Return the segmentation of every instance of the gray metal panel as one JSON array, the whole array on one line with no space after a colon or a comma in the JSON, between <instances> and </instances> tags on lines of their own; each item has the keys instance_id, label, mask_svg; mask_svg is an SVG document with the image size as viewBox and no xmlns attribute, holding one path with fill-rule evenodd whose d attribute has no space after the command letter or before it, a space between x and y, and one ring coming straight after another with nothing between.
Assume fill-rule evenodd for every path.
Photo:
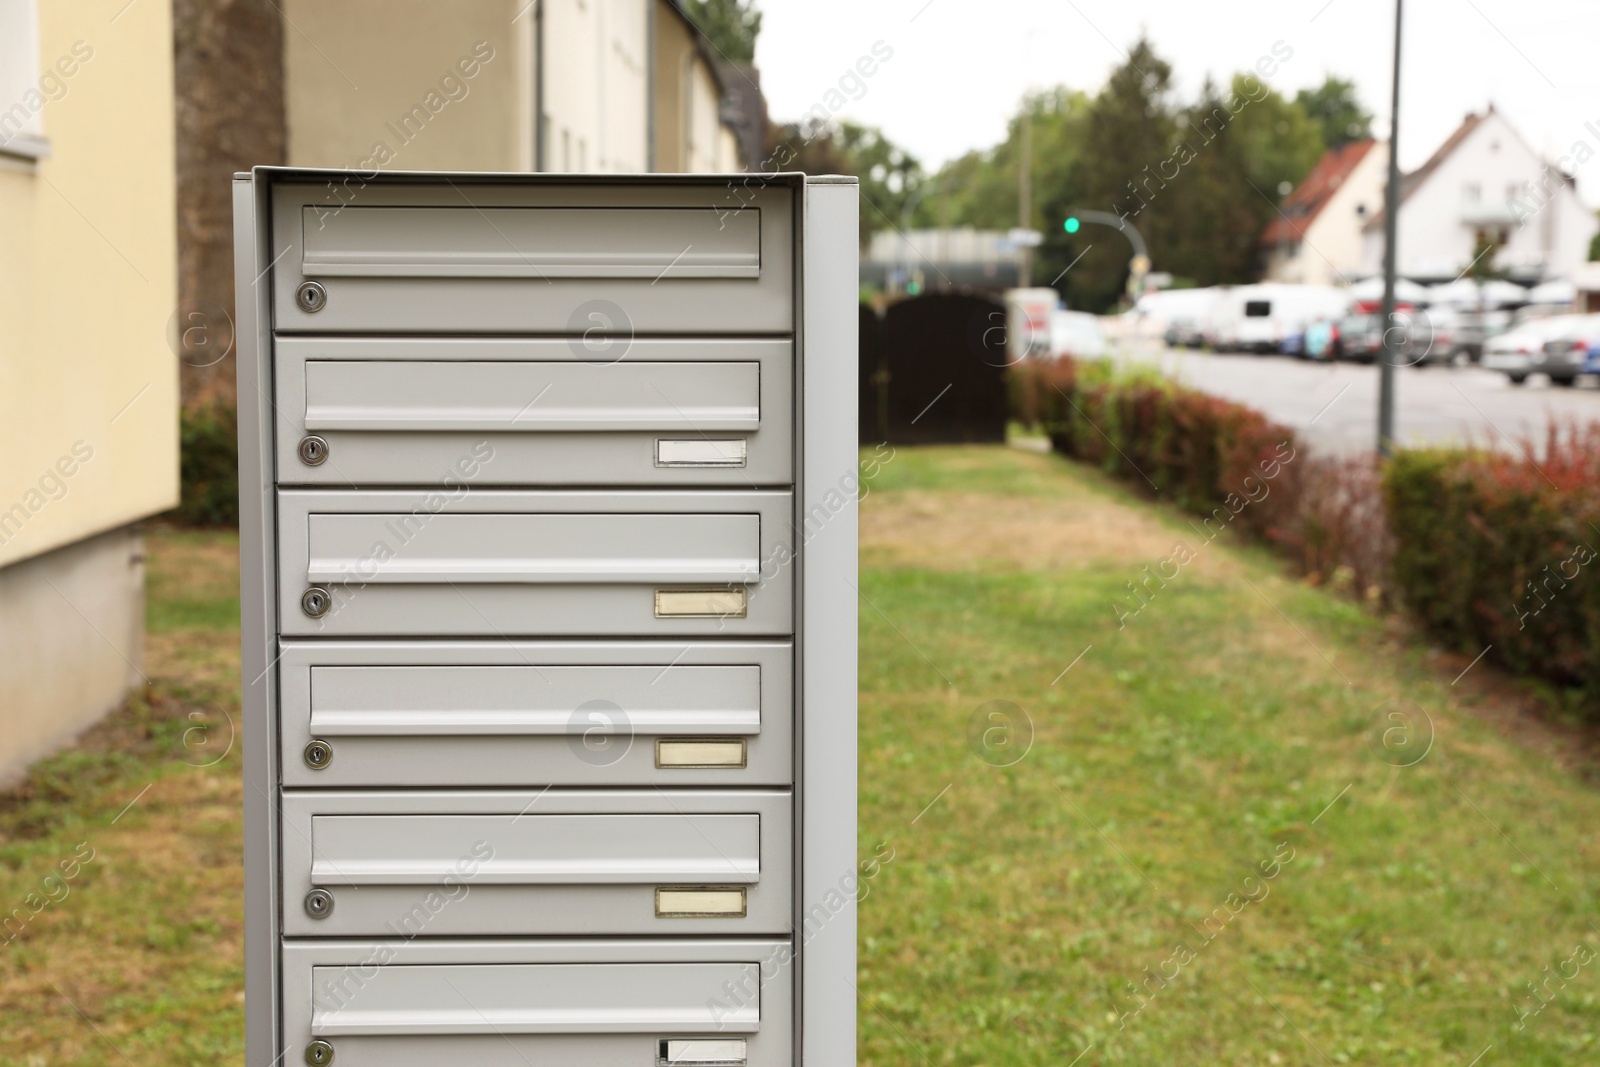
<instances>
[{"instance_id":1,"label":"gray metal panel","mask_svg":"<svg viewBox=\"0 0 1600 1067\"><path fill-rule=\"evenodd\" d=\"M653 1067L662 1039L689 1036L745 1040L749 1067L793 1067L791 951L785 942L740 940L440 941L392 939L384 941L285 942L284 1062L299 1062L306 1044L317 1035L334 1046L337 1067L433 1067L455 1063L483 1067Z\"/></svg>"},{"instance_id":2,"label":"gray metal panel","mask_svg":"<svg viewBox=\"0 0 1600 1067\"><path fill-rule=\"evenodd\" d=\"M798 649L800 684L800 850L803 860L797 899L796 937L804 943L801 983L803 1064L813 1067L856 1063L855 1020L856 909L850 891L857 878L857 527L858 523L857 380L857 188L847 184L819 184L805 189L801 468L797 508L804 524ZM843 896L849 902L835 913L830 902Z\"/></svg>"},{"instance_id":3,"label":"gray metal panel","mask_svg":"<svg viewBox=\"0 0 1600 1067\"><path fill-rule=\"evenodd\" d=\"M761 271L761 212L757 210L725 214L708 205L663 207L574 207L474 206L462 202L448 207L346 206L330 212L319 205L302 208L303 270L310 277L475 278L503 277L608 279L759 278Z\"/></svg>"},{"instance_id":4,"label":"gray metal panel","mask_svg":"<svg viewBox=\"0 0 1600 1067\"><path fill-rule=\"evenodd\" d=\"M697 485L757 486L786 484L792 481L793 347L789 339L638 339L592 354L575 340L501 337L403 338L285 336L275 339L279 476L282 484L355 486L388 484ZM744 441L746 462L736 467L663 467L656 464L657 441ZM296 450L308 432L328 441L328 457L316 466L303 463Z\"/></svg>"},{"instance_id":5,"label":"gray metal panel","mask_svg":"<svg viewBox=\"0 0 1600 1067\"><path fill-rule=\"evenodd\" d=\"M743 585L759 574L759 515L719 513L567 514L452 514L442 511L423 518L406 513L343 514L312 510L308 517L306 581L311 584L336 584L357 580L365 585L513 584L557 585L676 584ZM374 553L372 546L387 537L405 540L393 555Z\"/></svg>"},{"instance_id":6,"label":"gray metal panel","mask_svg":"<svg viewBox=\"0 0 1600 1067\"><path fill-rule=\"evenodd\" d=\"M341 641L285 641L278 664L284 785L309 787L390 786L772 786L792 783L792 646L787 642L493 642ZM743 768L685 769L655 766L655 738L675 736L743 737L748 759ZM334 759L322 769L309 768L300 755L314 736L331 744ZM528 732L549 727L548 711L564 709L557 732ZM495 672L481 683L461 678L472 671ZM709 677L704 671L736 671Z\"/></svg>"},{"instance_id":7,"label":"gray metal panel","mask_svg":"<svg viewBox=\"0 0 1600 1067\"><path fill-rule=\"evenodd\" d=\"M244 812L246 1028L246 1061L249 1067L264 1067L277 1061L278 1010L276 792L278 750L275 741L276 675L272 668L276 651L276 595L272 428L269 283L261 277L268 269L260 244L266 240L265 190L244 179L233 183L235 304L237 347L241 640Z\"/></svg>"},{"instance_id":8,"label":"gray metal panel","mask_svg":"<svg viewBox=\"0 0 1600 1067\"><path fill-rule=\"evenodd\" d=\"M473 490L464 485L457 491L282 491L279 495L280 631L286 635L438 635L487 636L632 634L644 636L689 634L786 635L792 632L792 587L787 540L792 495L781 491L730 492L644 491L586 492ZM746 617L656 618L655 593L658 589L741 587L751 581ZM333 591L334 607L324 617L311 618L300 609L301 594L316 582Z\"/></svg>"},{"instance_id":9,"label":"gray metal panel","mask_svg":"<svg viewBox=\"0 0 1600 1067\"><path fill-rule=\"evenodd\" d=\"M652 735L752 735L760 732L760 668L753 665L681 666L665 671L653 666L405 666L313 667L310 731L321 737L362 736L568 736L574 713L597 689L608 688L629 696L629 721L634 732Z\"/></svg>"},{"instance_id":10,"label":"gray metal panel","mask_svg":"<svg viewBox=\"0 0 1600 1067\"><path fill-rule=\"evenodd\" d=\"M590 432L642 430L681 435L701 430L747 432L759 426L759 365L753 362L614 363L600 368L587 363L344 361L307 362L307 401L305 424L308 430L518 432Z\"/></svg>"},{"instance_id":11,"label":"gray metal panel","mask_svg":"<svg viewBox=\"0 0 1600 1067\"><path fill-rule=\"evenodd\" d=\"M526 792L285 792L283 799L284 932L286 936L400 936L409 937L604 934L693 935L788 934L791 911L791 798L782 791L547 791ZM664 918L656 915L655 890L684 886L744 887L747 913L742 917ZM336 905L327 917L315 920L298 904L315 887L332 892Z\"/></svg>"},{"instance_id":12,"label":"gray metal panel","mask_svg":"<svg viewBox=\"0 0 1600 1067\"><path fill-rule=\"evenodd\" d=\"M289 250L275 276L276 329L280 332L532 332L581 334L594 328L622 336L655 333L787 333L793 329L793 193L789 188L752 182L742 211L727 211L728 179L707 179L697 184L641 184L622 189L583 184L551 185L363 183L346 206L326 204L327 185L274 185L274 247ZM608 209L590 232L592 240L627 251L612 253L628 277L576 277L573 270L598 270L594 265L552 268L517 221L514 234L501 225L504 209L527 208ZM468 258L494 262L428 264L441 256L432 214L403 216L410 229L365 254L374 258L363 266L359 248L348 247L333 258L317 249L330 232L356 226L365 231L374 210L400 208L446 209L455 221L448 229L469 243ZM759 277L695 277L694 257L710 244L715 255L727 258L749 235L753 225L759 233ZM295 302L295 289L305 279L319 280L326 288L326 305L316 313L302 310ZM654 223L635 236L627 228L641 216L618 208L651 209L649 219L691 219L692 234ZM433 276L393 276L398 271L425 271ZM717 271L748 270L748 265L723 265ZM514 271L523 277L482 276Z\"/></svg>"}]
</instances>

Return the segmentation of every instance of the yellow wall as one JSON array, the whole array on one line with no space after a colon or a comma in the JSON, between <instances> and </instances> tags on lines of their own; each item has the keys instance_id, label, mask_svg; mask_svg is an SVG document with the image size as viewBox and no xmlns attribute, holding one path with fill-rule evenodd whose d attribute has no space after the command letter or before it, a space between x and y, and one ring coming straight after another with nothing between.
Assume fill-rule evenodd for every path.
<instances>
[{"instance_id":1,"label":"yellow wall","mask_svg":"<svg viewBox=\"0 0 1600 1067\"><path fill-rule=\"evenodd\" d=\"M655 15L654 85L655 149L654 170L665 172L679 172L687 169L686 159L689 81L688 73L693 62L694 44L689 30L678 13L664 0L655 0L657 7Z\"/></svg>"},{"instance_id":2,"label":"yellow wall","mask_svg":"<svg viewBox=\"0 0 1600 1067\"><path fill-rule=\"evenodd\" d=\"M52 154L35 165L0 155L0 437L0 567L168 509L178 498L177 406L179 365L167 342L167 323L177 309L172 32L169 2L114 0L40 0L40 72L55 69L59 59L89 53L39 114Z\"/></svg>"},{"instance_id":3,"label":"yellow wall","mask_svg":"<svg viewBox=\"0 0 1600 1067\"><path fill-rule=\"evenodd\" d=\"M288 161L291 166L381 168L387 170L529 170L533 103L526 89L531 73L526 52L533 12L525 0L279 0L290 25L284 36ZM401 123L416 107L423 110L406 128ZM457 65L465 62L475 73L469 78Z\"/></svg>"}]
</instances>

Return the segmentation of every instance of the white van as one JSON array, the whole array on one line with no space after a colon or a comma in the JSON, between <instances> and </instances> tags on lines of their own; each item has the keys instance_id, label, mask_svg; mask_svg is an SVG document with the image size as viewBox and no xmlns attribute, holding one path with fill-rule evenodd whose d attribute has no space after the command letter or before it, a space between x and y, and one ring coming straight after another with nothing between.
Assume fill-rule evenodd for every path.
<instances>
[{"instance_id":1,"label":"white van","mask_svg":"<svg viewBox=\"0 0 1600 1067\"><path fill-rule=\"evenodd\" d=\"M1346 292L1333 287L1267 283L1237 287L1230 292L1229 309L1215 342L1219 349L1268 353L1285 351L1286 342L1295 343L1309 325L1319 320L1335 320L1343 316L1348 305Z\"/></svg>"}]
</instances>

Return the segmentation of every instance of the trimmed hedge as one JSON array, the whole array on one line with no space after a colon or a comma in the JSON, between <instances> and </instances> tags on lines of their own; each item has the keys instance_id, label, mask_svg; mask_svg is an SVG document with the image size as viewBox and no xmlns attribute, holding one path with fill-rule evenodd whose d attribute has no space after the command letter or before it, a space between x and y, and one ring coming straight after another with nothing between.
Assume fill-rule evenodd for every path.
<instances>
[{"instance_id":1,"label":"trimmed hedge","mask_svg":"<svg viewBox=\"0 0 1600 1067\"><path fill-rule=\"evenodd\" d=\"M1600 502L1600 424L1551 434L1539 460L1479 450L1431 450L1399 453L1388 464L1383 477L1383 496L1395 538L1393 577L1400 599L1429 632L1456 651L1475 656L1489 646L1489 657L1514 671L1600 695Z\"/></svg>"},{"instance_id":2,"label":"trimmed hedge","mask_svg":"<svg viewBox=\"0 0 1600 1067\"><path fill-rule=\"evenodd\" d=\"M1097 466L1148 495L1170 500L1199 517L1208 533L1227 524L1254 537L1294 544L1298 537L1295 527L1303 467L1293 432L1250 408L1174 384L1154 374L1115 375L1103 364L1083 364L1066 359L1048 363L1026 364L1013 368L1011 385L1015 412L1024 423L1041 427L1057 452Z\"/></svg>"},{"instance_id":3,"label":"trimmed hedge","mask_svg":"<svg viewBox=\"0 0 1600 1067\"><path fill-rule=\"evenodd\" d=\"M182 412L180 418L180 467L181 489L180 505L170 515L179 522L199 526L238 526L237 437L236 411L231 404L216 401L206 406Z\"/></svg>"},{"instance_id":4,"label":"trimmed hedge","mask_svg":"<svg viewBox=\"0 0 1600 1067\"><path fill-rule=\"evenodd\" d=\"M1526 443L1513 454L1473 448L1402 451L1384 463L1372 456L1324 459L1301 455L1291 432L1252 409L1174 384L1152 373L1117 373L1106 365L1063 361L1012 368L1012 410L1025 425L1042 427L1056 450L1201 516L1205 532L1225 524L1274 545L1314 581L1341 585L1371 603L1402 605L1431 637L1468 657L1484 653L1508 670L1570 688L1593 715L1600 697L1600 423L1553 429L1541 447Z\"/></svg>"}]
</instances>

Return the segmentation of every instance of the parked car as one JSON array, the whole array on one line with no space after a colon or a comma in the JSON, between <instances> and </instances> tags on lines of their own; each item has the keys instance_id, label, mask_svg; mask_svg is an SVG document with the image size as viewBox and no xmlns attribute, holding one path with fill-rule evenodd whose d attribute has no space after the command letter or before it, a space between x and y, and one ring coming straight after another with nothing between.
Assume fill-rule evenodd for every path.
<instances>
[{"instance_id":1,"label":"parked car","mask_svg":"<svg viewBox=\"0 0 1600 1067\"><path fill-rule=\"evenodd\" d=\"M1513 325L1513 312L1502 309L1485 310L1464 310L1460 312L1456 338L1459 351L1473 362L1479 362L1483 355L1485 342L1508 331Z\"/></svg>"},{"instance_id":2,"label":"parked car","mask_svg":"<svg viewBox=\"0 0 1600 1067\"><path fill-rule=\"evenodd\" d=\"M1600 315L1573 316L1569 325L1543 344L1541 358L1535 367L1548 375L1553 384L1566 387L1574 385L1579 375L1586 372L1590 349L1600 345Z\"/></svg>"},{"instance_id":3,"label":"parked car","mask_svg":"<svg viewBox=\"0 0 1600 1067\"><path fill-rule=\"evenodd\" d=\"M1214 288L1165 290L1144 294L1133 309L1141 317L1159 326L1162 339L1170 346L1199 347L1203 342L1201 327L1221 291Z\"/></svg>"},{"instance_id":4,"label":"parked car","mask_svg":"<svg viewBox=\"0 0 1600 1067\"><path fill-rule=\"evenodd\" d=\"M1302 337L1308 325L1320 318L1343 314L1347 306L1347 298L1343 291L1325 286L1274 284L1241 286L1233 291L1228 335L1218 347L1263 353L1283 352L1298 347L1296 339Z\"/></svg>"},{"instance_id":5,"label":"parked car","mask_svg":"<svg viewBox=\"0 0 1600 1067\"><path fill-rule=\"evenodd\" d=\"M1395 328L1399 345L1395 357L1397 366L1421 366L1452 363L1459 351L1456 339L1457 317L1449 308L1420 309L1403 305L1396 308ZM1381 359L1385 340L1381 311L1356 311L1338 321L1333 345L1336 358L1371 363Z\"/></svg>"},{"instance_id":6,"label":"parked car","mask_svg":"<svg viewBox=\"0 0 1600 1067\"><path fill-rule=\"evenodd\" d=\"M1356 312L1346 316L1336 325L1337 337L1334 346L1334 358L1359 362L1375 362L1383 350L1383 333L1380 314Z\"/></svg>"},{"instance_id":7,"label":"parked car","mask_svg":"<svg viewBox=\"0 0 1600 1067\"><path fill-rule=\"evenodd\" d=\"M1433 305L1426 309L1400 314L1401 321L1407 330L1410 346L1405 365L1425 366L1437 364L1452 365L1463 352L1462 339L1464 313L1448 306Z\"/></svg>"},{"instance_id":8,"label":"parked car","mask_svg":"<svg viewBox=\"0 0 1600 1067\"><path fill-rule=\"evenodd\" d=\"M1107 337L1100 318L1090 313L1056 309L1050 313L1049 330L1051 354L1056 357L1069 356L1081 359L1091 359L1103 357L1107 349Z\"/></svg>"},{"instance_id":9,"label":"parked car","mask_svg":"<svg viewBox=\"0 0 1600 1067\"><path fill-rule=\"evenodd\" d=\"M1530 320L1486 341L1481 365L1486 369L1504 372L1512 385L1522 385L1531 374L1545 370L1544 347L1546 343L1575 330L1581 316L1561 315Z\"/></svg>"}]
</instances>

